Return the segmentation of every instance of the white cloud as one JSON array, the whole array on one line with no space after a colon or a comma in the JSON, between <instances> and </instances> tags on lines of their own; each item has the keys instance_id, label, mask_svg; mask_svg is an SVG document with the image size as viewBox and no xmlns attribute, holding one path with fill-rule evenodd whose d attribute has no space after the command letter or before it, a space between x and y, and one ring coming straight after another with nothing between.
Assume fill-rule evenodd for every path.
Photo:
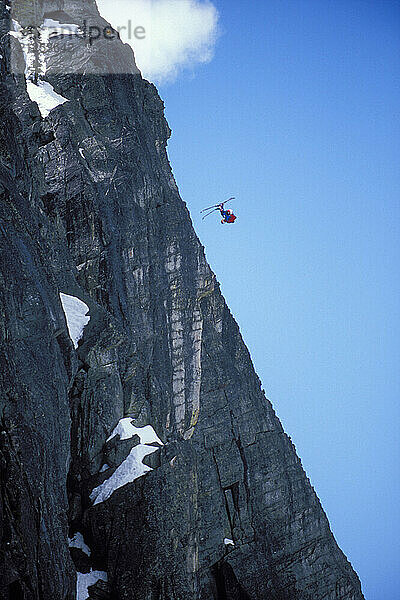
<instances>
[{"instance_id":1,"label":"white cloud","mask_svg":"<svg viewBox=\"0 0 400 600\"><path fill-rule=\"evenodd\" d=\"M218 11L209 0L98 0L99 12L116 29L120 31L121 39L131 45L135 53L136 62L144 77L158 83L174 80L182 69L192 67L199 63L209 62L213 57L215 44L218 33ZM130 36L127 34L130 21ZM140 29L135 28L144 28L145 32Z\"/></svg>"}]
</instances>

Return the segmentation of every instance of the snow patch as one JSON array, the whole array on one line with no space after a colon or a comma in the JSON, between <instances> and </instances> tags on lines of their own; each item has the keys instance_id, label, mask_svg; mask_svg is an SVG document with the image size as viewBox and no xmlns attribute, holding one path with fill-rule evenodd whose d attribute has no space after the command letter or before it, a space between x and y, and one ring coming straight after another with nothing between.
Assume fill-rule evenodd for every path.
<instances>
[{"instance_id":1,"label":"snow patch","mask_svg":"<svg viewBox=\"0 0 400 600\"><path fill-rule=\"evenodd\" d=\"M90 320L90 316L86 316L90 308L82 301L76 297L60 293L60 297L67 323L68 331L74 346L76 349L78 347L78 343L82 336L84 328Z\"/></svg>"},{"instance_id":2,"label":"snow patch","mask_svg":"<svg viewBox=\"0 0 400 600\"><path fill-rule=\"evenodd\" d=\"M99 473L104 472L110 468L108 464L105 464L101 467L100 471L101 472Z\"/></svg>"},{"instance_id":3,"label":"snow patch","mask_svg":"<svg viewBox=\"0 0 400 600\"><path fill-rule=\"evenodd\" d=\"M12 21L12 26L13 30L8 33L20 42L23 52L25 60L25 75L27 79L32 77L36 72L38 76L46 74L46 65L45 52L48 42L48 32L41 27L36 30L29 28L23 28L14 18ZM35 47L38 58L38 64L36 64L34 47Z\"/></svg>"},{"instance_id":4,"label":"snow patch","mask_svg":"<svg viewBox=\"0 0 400 600\"><path fill-rule=\"evenodd\" d=\"M77 600L87 600L88 596L88 587L96 583L100 579L106 582L108 581L106 573L101 571L91 571L85 574L77 572Z\"/></svg>"},{"instance_id":5,"label":"snow patch","mask_svg":"<svg viewBox=\"0 0 400 600\"><path fill-rule=\"evenodd\" d=\"M12 20L12 24L13 30L8 33L20 42L23 52L25 60L25 75L28 95L32 101L37 102L40 111L43 118L47 117L51 110L68 101L67 99L56 93L52 85L40 78L46 73L47 66L46 63L46 51L50 35L53 30L45 26L39 27L36 33L27 29L23 29L17 21ZM35 66L35 55L32 44L34 40L34 35L38 36L37 42L39 49L39 64ZM33 82L33 79L37 80L37 84Z\"/></svg>"},{"instance_id":6,"label":"snow patch","mask_svg":"<svg viewBox=\"0 0 400 600\"><path fill-rule=\"evenodd\" d=\"M144 457L156 451L157 447L140 444L132 449L127 457L116 470L113 475L99 486L93 489L90 497L94 505L106 501L112 495L114 491L123 486L134 481L152 469L141 461Z\"/></svg>"},{"instance_id":7,"label":"snow patch","mask_svg":"<svg viewBox=\"0 0 400 600\"><path fill-rule=\"evenodd\" d=\"M56 93L52 85L46 81L40 80L39 79L37 85L28 79L26 82L28 94L31 100L37 103L41 114L43 118L47 117L51 110L68 101L67 99Z\"/></svg>"},{"instance_id":8,"label":"snow patch","mask_svg":"<svg viewBox=\"0 0 400 600\"><path fill-rule=\"evenodd\" d=\"M43 23L42 29L47 29L49 37L56 35L77 35L81 34L82 30L78 25L69 23L65 24L53 19L46 18Z\"/></svg>"},{"instance_id":9,"label":"snow patch","mask_svg":"<svg viewBox=\"0 0 400 600\"><path fill-rule=\"evenodd\" d=\"M233 541L234 540L228 539L230 538L225 538L224 540L224 544L226 545L230 545L234 546L235 545Z\"/></svg>"},{"instance_id":10,"label":"snow patch","mask_svg":"<svg viewBox=\"0 0 400 600\"><path fill-rule=\"evenodd\" d=\"M82 550L88 556L92 555L91 554L90 548L85 544L84 539L81 533L77 532L73 537L74 538L68 538L68 543L69 547L74 548L78 548Z\"/></svg>"},{"instance_id":11,"label":"snow patch","mask_svg":"<svg viewBox=\"0 0 400 600\"><path fill-rule=\"evenodd\" d=\"M149 425L142 427L135 427L132 422L132 418L127 417L120 420L110 436L107 440L107 442L117 436L122 440L130 439L136 434L140 439L140 444L132 448L128 456L108 479L92 490L90 497L95 505L108 499L115 490L127 484L132 482L153 469L143 463L143 458L159 449L151 444L157 443L162 446L162 442L155 432L153 427Z\"/></svg>"},{"instance_id":12,"label":"snow patch","mask_svg":"<svg viewBox=\"0 0 400 600\"><path fill-rule=\"evenodd\" d=\"M159 443L160 445L164 445L155 432L152 426L148 425L144 427L135 427L132 423L133 419L128 417L120 420L110 436L107 440L107 442L117 435L119 436L120 440L124 440L132 438L135 434L139 436L141 444Z\"/></svg>"}]
</instances>

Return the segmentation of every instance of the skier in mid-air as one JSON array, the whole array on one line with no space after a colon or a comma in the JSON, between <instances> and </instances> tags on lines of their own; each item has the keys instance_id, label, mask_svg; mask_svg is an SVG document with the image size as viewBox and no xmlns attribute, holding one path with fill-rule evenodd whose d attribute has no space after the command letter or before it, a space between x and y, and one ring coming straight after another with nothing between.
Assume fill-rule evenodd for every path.
<instances>
[{"instance_id":1,"label":"skier in mid-air","mask_svg":"<svg viewBox=\"0 0 400 600\"><path fill-rule=\"evenodd\" d=\"M224 204L235 198L233 197L225 201L216 205L206 208L201 211L202 212L209 210L210 212L203 216L203 219L210 215L213 212L219 210L222 218L221 221L222 224L227 223L234 223L237 217L234 214L232 210L228 209L224 210Z\"/></svg>"},{"instance_id":2,"label":"skier in mid-air","mask_svg":"<svg viewBox=\"0 0 400 600\"><path fill-rule=\"evenodd\" d=\"M224 211L223 203L222 203L218 205L218 208L222 217L221 222L222 224L227 223L234 223L237 217L234 215L233 211L229 209L225 210Z\"/></svg>"}]
</instances>

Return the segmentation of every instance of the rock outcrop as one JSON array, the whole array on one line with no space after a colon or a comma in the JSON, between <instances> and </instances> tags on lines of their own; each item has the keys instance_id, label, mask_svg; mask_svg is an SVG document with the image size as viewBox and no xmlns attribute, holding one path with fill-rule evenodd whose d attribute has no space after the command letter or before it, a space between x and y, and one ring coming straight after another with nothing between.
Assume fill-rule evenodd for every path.
<instances>
[{"instance_id":1,"label":"rock outcrop","mask_svg":"<svg viewBox=\"0 0 400 600\"><path fill-rule=\"evenodd\" d=\"M0 282L0 518L0 599L5 600L72 600L76 593L76 569L91 598L119 600L362 600L359 579L334 540L327 518L294 450L261 386L236 323L223 298L174 181L165 149L170 133L156 89L137 71L132 51L117 39L90 44L86 38L69 35L69 54L63 51L66 35L52 35L44 51L46 68L39 67L35 83L29 82L18 26L11 24L11 16L25 27L27 1L17 0L11 10L1 1ZM39 28L49 18L81 26L82 18L106 28L92 0L38 0L35 4ZM60 292L81 299L89 308L90 319L75 349L60 299ZM64 101L49 110L31 100L41 90Z\"/></svg>"}]
</instances>

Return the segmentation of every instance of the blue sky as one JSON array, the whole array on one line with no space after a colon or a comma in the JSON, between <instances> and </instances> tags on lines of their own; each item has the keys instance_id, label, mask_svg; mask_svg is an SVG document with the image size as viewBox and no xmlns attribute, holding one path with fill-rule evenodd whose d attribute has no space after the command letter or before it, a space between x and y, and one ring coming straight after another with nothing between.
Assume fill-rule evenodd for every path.
<instances>
[{"instance_id":1,"label":"blue sky","mask_svg":"<svg viewBox=\"0 0 400 600\"><path fill-rule=\"evenodd\" d=\"M219 13L219 36L212 61L185 71L175 82L159 86L173 134L168 151L176 179L221 288L240 326L265 390L293 441L330 520L336 538L360 576L367 600L393 600L400 598L399 531L399 311L400 85L400 3L388 1L259 0L249 3L241 0L214 0ZM222 226L216 216L201 221L200 209L233 195L237 197L233 207L239 218L233 226Z\"/></svg>"}]
</instances>

